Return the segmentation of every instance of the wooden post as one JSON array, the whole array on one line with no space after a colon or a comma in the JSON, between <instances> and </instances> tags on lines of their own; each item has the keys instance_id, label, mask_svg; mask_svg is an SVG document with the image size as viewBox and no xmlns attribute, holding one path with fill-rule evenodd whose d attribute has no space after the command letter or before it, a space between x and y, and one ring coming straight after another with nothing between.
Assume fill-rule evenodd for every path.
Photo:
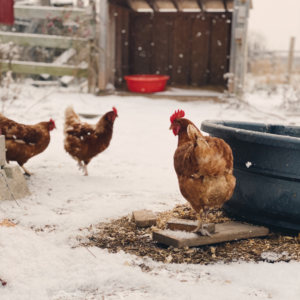
<instances>
[{"instance_id":1,"label":"wooden post","mask_svg":"<svg viewBox=\"0 0 300 300\"><path fill-rule=\"evenodd\" d=\"M230 82L229 87L229 93L241 93L243 88L247 62L247 42L248 20L249 12L251 1L249 0L234 0L233 8L232 25L231 41L230 64L230 73L233 74L232 82Z\"/></svg>"},{"instance_id":2,"label":"wooden post","mask_svg":"<svg viewBox=\"0 0 300 300\"><path fill-rule=\"evenodd\" d=\"M290 43L289 56L288 62L287 75L287 84L290 84L292 70L293 62L294 47L295 43L295 37L291 37Z\"/></svg>"},{"instance_id":3,"label":"wooden post","mask_svg":"<svg viewBox=\"0 0 300 300\"><path fill-rule=\"evenodd\" d=\"M107 54L107 42L108 24L109 20L108 15L108 4L107 0L100 0L100 11L99 20L100 18L99 25L99 46L100 50L99 57L99 68L98 87L100 91L105 91L107 82L107 71L106 73L107 64L106 60Z\"/></svg>"},{"instance_id":4,"label":"wooden post","mask_svg":"<svg viewBox=\"0 0 300 300\"><path fill-rule=\"evenodd\" d=\"M50 0L40 0L40 5L43 6L51 6Z\"/></svg>"}]
</instances>

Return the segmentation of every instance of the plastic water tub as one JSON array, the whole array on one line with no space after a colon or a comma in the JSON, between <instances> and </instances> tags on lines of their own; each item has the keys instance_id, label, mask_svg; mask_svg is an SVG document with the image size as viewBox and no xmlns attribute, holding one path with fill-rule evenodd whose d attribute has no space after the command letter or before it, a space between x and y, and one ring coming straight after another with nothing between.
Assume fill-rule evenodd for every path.
<instances>
[{"instance_id":1,"label":"plastic water tub","mask_svg":"<svg viewBox=\"0 0 300 300\"><path fill-rule=\"evenodd\" d=\"M224 204L224 209L242 217L262 223L291 229L300 230L300 127L296 126L288 126L268 124L224 121L209 121L202 122L201 129L212 136L224 139L232 148L234 159L234 175L237 180L236 188L231 199Z\"/></svg>"},{"instance_id":2,"label":"plastic water tub","mask_svg":"<svg viewBox=\"0 0 300 300\"><path fill-rule=\"evenodd\" d=\"M125 81L126 80L129 91L139 93L151 93L164 91L165 89L166 84L170 77L165 75L129 75L124 77Z\"/></svg>"}]
</instances>

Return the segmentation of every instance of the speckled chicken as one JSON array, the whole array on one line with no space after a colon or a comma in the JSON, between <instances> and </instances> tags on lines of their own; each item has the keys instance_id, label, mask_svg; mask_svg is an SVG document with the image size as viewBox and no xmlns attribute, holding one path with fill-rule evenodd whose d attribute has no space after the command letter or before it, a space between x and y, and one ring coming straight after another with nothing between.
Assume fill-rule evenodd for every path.
<instances>
[{"instance_id":1,"label":"speckled chicken","mask_svg":"<svg viewBox=\"0 0 300 300\"><path fill-rule=\"evenodd\" d=\"M174 167L177 174L180 190L182 195L191 205L196 212L198 220L198 225L195 231L200 234L210 236L207 230L203 228L202 220L204 208L222 205L225 202L232 196L235 186L236 180L233 174L233 158L232 151L229 145L223 140L215 137L203 136L198 128L189 120L184 118L185 114L183 110L179 110L170 117L171 125L169 130L173 130L174 136L178 135L178 145L174 155Z\"/></svg>"},{"instance_id":2,"label":"speckled chicken","mask_svg":"<svg viewBox=\"0 0 300 300\"><path fill-rule=\"evenodd\" d=\"M92 125L82 122L71 106L66 109L65 114L64 134L65 134L64 146L66 151L77 161L80 169L84 170L84 175L88 176L87 166L93 157L104 151L109 146L113 132L114 121L118 116L116 108L102 116L102 117L96 125Z\"/></svg>"},{"instance_id":3,"label":"speckled chicken","mask_svg":"<svg viewBox=\"0 0 300 300\"><path fill-rule=\"evenodd\" d=\"M5 117L4 115L0 114L0 126L3 135L5 135L6 158L8 163L11 161L16 161L21 167L28 176L33 175L23 165L31 158L43 152L48 146L50 142L50 131L56 128L55 123L51 118L49 122L41 122L35 125L26 125L18 123L12 120Z\"/></svg>"}]
</instances>

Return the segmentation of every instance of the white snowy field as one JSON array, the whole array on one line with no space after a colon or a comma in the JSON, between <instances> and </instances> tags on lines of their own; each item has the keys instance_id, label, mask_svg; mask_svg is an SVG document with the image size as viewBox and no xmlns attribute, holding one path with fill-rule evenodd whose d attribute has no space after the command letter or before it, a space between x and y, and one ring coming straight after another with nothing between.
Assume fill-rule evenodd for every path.
<instances>
[{"instance_id":1,"label":"white snowy field","mask_svg":"<svg viewBox=\"0 0 300 300\"><path fill-rule=\"evenodd\" d=\"M19 205L12 201L0 201L0 222L6 218L18 224L15 228L0 227L0 278L9 283L4 287L0 287L0 300L22 300L137 299L206 299L279 299L300 300L300 264L295 262L271 264L267 263L240 263L208 265L164 264L122 253L112 254L98 248L89 248L95 257L82 247L74 248L78 243L76 235L85 236L91 232L80 228L130 214L134 210L148 209L159 211L171 209L176 203L186 203L179 191L176 175L173 168L173 156L178 140L169 130L171 114L179 108L186 112L186 116L199 126L204 119L223 119L290 124L297 124L299 117L296 113L287 112L279 108L281 95L269 97L262 93L248 96L250 102L259 110L242 110L225 109L226 106L211 101L179 102L172 100L153 100L142 97L131 98L114 96L98 97L87 94L73 93L62 89L52 93L44 100L32 105L52 90L23 86L19 99L6 106L4 112L7 117L26 124L33 124L53 118L56 122L58 130L51 131L51 143L44 153L31 159L25 166L35 174L27 182L33 195L18 201ZM77 112L105 113L115 106L119 115L115 122L113 138L109 148L90 162L89 177L84 177L77 168L76 163L63 149L63 125L64 109L71 103ZM144 262L154 270L145 274L138 265ZM49 225L44 231L38 232L34 230ZM84 121L95 123L98 119Z\"/></svg>"}]
</instances>

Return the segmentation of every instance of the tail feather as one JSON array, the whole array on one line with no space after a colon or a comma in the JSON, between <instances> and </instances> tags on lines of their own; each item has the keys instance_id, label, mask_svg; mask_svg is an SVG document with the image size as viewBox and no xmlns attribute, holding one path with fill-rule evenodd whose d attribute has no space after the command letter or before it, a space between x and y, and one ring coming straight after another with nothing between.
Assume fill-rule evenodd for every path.
<instances>
[{"instance_id":1,"label":"tail feather","mask_svg":"<svg viewBox=\"0 0 300 300\"><path fill-rule=\"evenodd\" d=\"M66 108L65 113L65 118L64 129L64 133L70 127L75 124L81 123L81 121L78 115L74 110L72 106L70 106Z\"/></svg>"}]
</instances>

